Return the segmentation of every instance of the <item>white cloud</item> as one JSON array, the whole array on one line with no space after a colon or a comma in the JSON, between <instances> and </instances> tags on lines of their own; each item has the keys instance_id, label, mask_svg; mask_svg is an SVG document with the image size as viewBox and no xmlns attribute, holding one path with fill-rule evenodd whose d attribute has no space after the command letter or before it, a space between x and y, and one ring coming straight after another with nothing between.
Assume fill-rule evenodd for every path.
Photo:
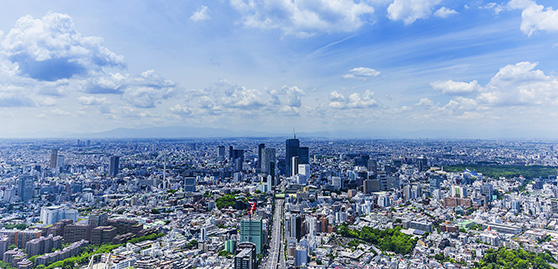
<instances>
[{"instance_id":1,"label":"white cloud","mask_svg":"<svg viewBox=\"0 0 558 269\"><path fill-rule=\"evenodd\" d=\"M450 16L459 14L458 12L452 9L450 9L446 7L443 7L439 9L434 13L434 16L442 18L445 18L450 17Z\"/></svg>"},{"instance_id":2,"label":"white cloud","mask_svg":"<svg viewBox=\"0 0 558 269\"><path fill-rule=\"evenodd\" d=\"M289 87L283 86L284 91L286 87L287 103L288 107L297 107L295 108L301 107L302 104L301 97L305 95L305 92L301 89L296 86Z\"/></svg>"},{"instance_id":3,"label":"white cloud","mask_svg":"<svg viewBox=\"0 0 558 269\"><path fill-rule=\"evenodd\" d=\"M380 72L374 69L363 67L352 68L347 74L342 75L343 78L350 79L358 79L365 80L370 77L376 77L380 75Z\"/></svg>"},{"instance_id":4,"label":"white cloud","mask_svg":"<svg viewBox=\"0 0 558 269\"><path fill-rule=\"evenodd\" d=\"M210 11L208 7L206 6L202 6L198 8L189 19L192 21L196 22L210 19L209 12Z\"/></svg>"},{"instance_id":5,"label":"white cloud","mask_svg":"<svg viewBox=\"0 0 558 269\"><path fill-rule=\"evenodd\" d=\"M347 98L342 94L336 91L330 92L329 99L330 99L329 106L330 107L337 109L362 108L367 108L374 107L378 105L377 101L373 98L375 93L368 90L364 94L354 93L350 94L348 98Z\"/></svg>"},{"instance_id":6,"label":"white cloud","mask_svg":"<svg viewBox=\"0 0 558 269\"><path fill-rule=\"evenodd\" d=\"M423 19L427 18L432 15L432 12L435 6L439 4L442 0L394 0L394 2L389 5L387 10L388 12L388 18L395 21L398 20L403 20L405 24L411 24L418 19Z\"/></svg>"},{"instance_id":7,"label":"white cloud","mask_svg":"<svg viewBox=\"0 0 558 269\"><path fill-rule=\"evenodd\" d=\"M188 116L192 115L192 110L188 107L177 104L169 109L170 112L177 115L182 116Z\"/></svg>"},{"instance_id":8,"label":"white cloud","mask_svg":"<svg viewBox=\"0 0 558 269\"><path fill-rule=\"evenodd\" d=\"M508 65L500 69L498 73L494 76L486 86L484 92L480 95L478 100L490 105L510 106L517 105L531 105L550 104L558 100L558 77L545 75L543 71L534 69L538 63L521 62L514 65Z\"/></svg>"},{"instance_id":9,"label":"white cloud","mask_svg":"<svg viewBox=\"0 0 558 269\"><path fill-rule=\"evenodd\" d=\"M446 105L440 109L449 110L456 115L458 111L463 111L479 109L484 110L499 107L526 106L550 106L558 104L558 77L547 75L541 70L535 70L537 63L521 62L514 65L507 65L499 70L483 88L475 81L469 83L449 81L445 82L437 82L431 83L433 88L453 94L466 94L470 95L475 94L473 98L467 98L460 96L453 99Z\"/></svg>"},{"instance_id":10,"label":"white cloud","mask_svg":"<svg viewBox=\"0 0 558 269\"><path fill-rule=\"evenodd\" d=\"M100 97L86 96L82 96L78 98L78 102L83 105L89 106L102 105L106 104L108 100L107 99L106 97Z\"/></svg>"},{"instance_id":11,"label":"white cloud","mask_svg":"<svg viewBox=\"0 0 558 269\"><path fill-rule=\"evenodd\" d=\"M230 2L233 8L240 12L242 16L242 24L249 28L272 29L279 29L287 34L305 37L321 33L350 32L357 30L366 23L371 21L371 17L374 12L374 8L364 2L351 0L338 0L334 1L326 0L300 0L296 1L286 0L231 0Z\"/></svg>"},{"instance_id":12,"label":"white cloud","mask_svg":"<svg viewBox=\"0 0 558 269\"><path fill-rule=\"evenodd\" d=\"M102 38L83 36L75 30L71 17L65 14L50 12L41 18L36 19L28 15L20 18L15 25L2 39L0 43L0 54L11 62L17 65L19 74L41 81L53 81L66 78L70 78L77 75L85 75L92 71L97 71L106 66L124 66L124 57L112 52L104 46Z\"/></svg>"},{"instance_id":13,"label":"white cloud","mask_svg":"<svg viewBox=\"0 0 558 269\"><path fill-rule=\"evenodd\" d=\"M546 7L546 8L542 5L537 5L535 1L529 0L511 0L508 4L509 8L514 9L522 9L522 20L520 28L522 32L530 36L537 31L558 32L558 10L555 10L551 7Z\"/></svg>"},{"instance_id":14,"label":"white cloud","mask_svg":"<svg viewBox=\"0 0 558 269\"><path fill-rule=\"evenodd\" d=\"M435 89L441 91L445 94L467 94L476 92L482 89L476 80L468 83L466 82L458 82L451 80L446 81L436 81L429 84Z\"/></svg>"}]
</instances>

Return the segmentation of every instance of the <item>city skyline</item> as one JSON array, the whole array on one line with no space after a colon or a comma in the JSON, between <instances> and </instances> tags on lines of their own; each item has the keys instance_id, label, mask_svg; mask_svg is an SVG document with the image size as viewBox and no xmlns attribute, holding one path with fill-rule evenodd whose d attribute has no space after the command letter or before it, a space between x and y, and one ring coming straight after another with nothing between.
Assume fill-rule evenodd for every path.
<instances>
[{"instance_id":1,"label":"city skyline","mask_svg":"<svg viewBox=\"0 0 558 269\"><path fill-rule=\"evenodd\" d=\"M255 1L234 0L219 2L200 1L153 3L124 1L94 3L18 1L5 6L0 12L0 122L4 127L0 133L3 138L38 137L65 137L83 134L97 134L120 128L135 129L157 128L183 130L188 127L203 128L195 137L226 129L222 137L233 136L287 134L294 128L301 133L337 136L367 137L524 138L550 138L558 135L558 128L550 123L558 121L558 114L553 108L558 102L558 71L554 64L558 59L558 13L556 4L547 0L476 1L413 0L410 6L399 0L342 1Z\"/></svg>"}]
</instances>

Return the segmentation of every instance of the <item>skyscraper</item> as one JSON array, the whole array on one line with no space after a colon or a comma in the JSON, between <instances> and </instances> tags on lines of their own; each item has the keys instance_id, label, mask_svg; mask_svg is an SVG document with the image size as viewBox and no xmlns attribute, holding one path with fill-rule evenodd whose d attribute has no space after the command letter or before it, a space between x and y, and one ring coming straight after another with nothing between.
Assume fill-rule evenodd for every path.
<instances>
[{"instance_id":1,"label":"skyscraper","mask_svg":"<svg viewBox=\"0 0 558 269\"><path fill-rule=\"evenodd\" d=\"M33 198L34 185L34 181L32 176L28 175L22 175L17 181L17 193L20 198L21 201L27 201Z\"/></svg>"},{"instance_id":2,"label":"skyscraper","mask_svg":"<svg viewBox=\"0 0 558 269\"><path fill-rule=\"evenodd\" d=\"M222 146L218 146L218 159L219 161L223 161L225 158L225 146L221 145Z\"/></svg>"},{"instance_id":3,"label":"skyscraper","mask_svg":"<svg viewBox=\"0 0 558 269\"><path fill-rule=\"evenodd\" d=\"M286 139L286 170L285 172L286 176L294 176L293 171L296 171L298 168L298 164L309 164L309 147L300 147L300 141L295 137L292 139ZM292 166L293 162L292 157L299 157L295 168Z\"/></svg>"},{"instance_id":4,"label":"skyscraper","mask_svg":"<svg viewBox=\"0 0 558 269\"><path fill-rule=\"evenodd\" d=\"M50 161L50 169L54 169L57 168L58 151L57 149L53 149L51 150Z\"/></svg>"},{"instance_id":5,"label":"skyscraper","mask_svg":"<svg viewBox=\"0 0 558 269\"><path fill-rule=\"evenodd\" d=\"M299 156L299 152L300 142L295 136L293 139L287 139L286 142L286 159L285 159L287 167L285 172L287 176L292 176L292 158L296 156Z\"/></svg>"},{"instance_id":6,"label":"skyscraper","mask_svg":"<svg viewBox=\"0 0 558 269\"><path fill-rule=\"evenodd\" d=\"M262 158L261 167L261 172L263 173L267 173L273 176L275 176L275 171L271 171L271 163L275 164L276 160L276 149L274 148L265 148L264 151Z\"/></svg>"},{"instance_id":7,"label":"skyscraper","mask_svg":"<svg viewBox=\"0 0 558 269\"><path fill-rule=\"evenodd\" d=\"M234 151L233 149L233 156L232 158L234 166L234 171L237 172L241 171L243 170L244 156L244 150L239 150L235 149Z\"/></svg>"},{"instance_id":8,"label":"skyscraper","mask_svg":"<svg viewBox=\"0 0 558 269\"><path fill-rule=\"evenodd\" d=\"M114 177L118 174L119 168L119 156L112 156L110 157L109 172L109 176Z\"/></svg>"},{"instance_id":9,"label":"skyscraper","mask_svg":"<svg viewBox=\"0 0 558 269\"><path fill-rule=\"evenodd\" d=\"M264 143L260 143L258 146L258 160L256 164L256 168L257 172L260 172L262 168L263 155L264 153L265 148L265 144Z\"/></svg>"}]
</instances>

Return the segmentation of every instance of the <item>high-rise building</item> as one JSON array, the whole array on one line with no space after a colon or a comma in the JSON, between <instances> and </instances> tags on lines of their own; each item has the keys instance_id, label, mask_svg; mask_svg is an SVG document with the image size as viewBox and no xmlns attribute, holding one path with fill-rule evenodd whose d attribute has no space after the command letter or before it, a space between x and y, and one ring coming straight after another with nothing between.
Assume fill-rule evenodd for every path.
<instances>
[{"instance_id":1,"label":"high-rise building","mask_svg":"<svg viewBox=\"0 0 558 269\"><path fill-rule=\"evenodd\" d=\"M295 136L293 139L287 139L286 142L286 162L287 166L285 172L287 176L292 176L292 158L296 156L299 156L299 152L300 142Z\"/></svg>"},{"instance_id":2,"label":"high-rise building","mask_svg":"<svg viewBox=\"0 0 558 269\"><path fill-rule=\"evenodd\" d=\"M309 164L309 148L307 147L300 147L299 150L299 163L302 164Z\"/></svg>"},{"instance_id":3,"label":"high-rise building","mask_svg":"<svg viewBox=\"0 0 558 269\"><path fill-rule=\"evenodd\" d=\"M428 168L427 162L427 158L423 156L417 158L417 162L418 170L421 171L426 171Z\"/></svg>"},{"instance_id":4,"label":"high-rise building","mask_svg":"<svg viewBox=\"0 0 558 269\"><path fill-rule=\"evenodd\" d=\"M32 176L28 175L22 175L17 181L17 194L19 197L21 201L27 201L33 198L34 187L34 180Z\"/></svg>"},{"instance_id":5,"label":"high-rise building","mask_svg":"<svg viewBox=\"0 0 558 269\"><path fill-rule=\"evenodd\" d=\"M234 166L234 170L235 172L239 172L243 170L244 156L244 150L240 150L237 149L233 150L233 158L232 158Z\"/></svg>"},{"instance_id":6,"label":"high-rise building","mask_svg":"<svg viewBox=\"0 0 558 269\"><path fill-rule=\"evenodd\" d=\"M195 192L196 190L196 177L190 176L184 178L184 191L187 192Z\"/></svg>"},{"instance_id":7,"label":"high-rise building","mask_svg":"<svg viewBox=\"0 0 558 269\"><path fill-rule=\"evenodd\" d=\"M299 156L293 156L290 160L290 166L292 170L291 171L291 176L294 176L298 174Z\"/></svg>"},{"instance_id":8,"label":"high-rise building","mask_svg":"<svg viewBox=\"0 0 558 269\"><path fill-rule=\"evenodd\" d=\"M262 158L261 172L263 173L267 173L273 176L275 176L275 175L274 171L271 171L271 163L275 164L276 162L276 149L274 148L265 148L264 151Z\"/></svg>"},{"instance_id":9,"label":"high-rise building","mask_svg":"<svg viewBox=\"0 0 558 269\"><path fill-rule=\"evenodd\" d=\"M260 254L262 252L263 240L263 224L262 220L250 219L241 220L240 231L240 242L253 242L256 246L256 254Z\"/></svg>"},{"instance_id":10,"label":"high-rise building","mask_svg":"<svg viewBox=\"0 0 558 269\"><path fill-rule=\"evenodd\" d=\"M55 169L57 167L58 151L57 149L53 149L51 150L50 161L50 169Z\"/></svg>"},{"instance_id":11,"label":"high-rise building","mask_svg":"<svg viewBox=\"0 0 558 269\"><path fill-rule=\"evenodd\" d=\"M260 143L258 146L258 160L256 164L256 168L257 172L260 172L261 170L263 158L265 148L265 144L264 143Z\"/></svg>"},{"instance_id":12,"label":"high-rise building","mask_svg":"<svg viewBox=\"0 0 558 269\"><path fill-rule=\"evenodd\" d=\"M440 176L432 176L429 180L430 192L431 194L434 193L435 190L440 189L440 187L442 179Z\"/></svg>"},{"instance_id":13,"label":"high-rise building","mask_svg":"<svg viewBox=\"0 0 558 269\"><path fill-rule=\"evenodd\" d=\"M62 155L58 155L56 165L56 170L58 171L62 171L64 169L65 165L64 156Z\"/></svg>"},{"instance_id":14,"label":"high-rise building","mask_svg":"<svg viewBox=\"0 0 558 269\"><path fill-rule=\"evenodd\" d=\"M223 161L225 158L225 146L221 145L222 146L218 146L218 159L219 161Z\"/></svg>"},{"instance_id":15,"label":"high-rise building","mask_svg":"<svg viewBox=\"0 0 558 269\"><path fill-rule=\"evenodd\" d=\"M116 177L118 173L119 169L119 156L112 156L110 157L109 172L109 176L114 177Z\"/></svg>"}]
</instances>

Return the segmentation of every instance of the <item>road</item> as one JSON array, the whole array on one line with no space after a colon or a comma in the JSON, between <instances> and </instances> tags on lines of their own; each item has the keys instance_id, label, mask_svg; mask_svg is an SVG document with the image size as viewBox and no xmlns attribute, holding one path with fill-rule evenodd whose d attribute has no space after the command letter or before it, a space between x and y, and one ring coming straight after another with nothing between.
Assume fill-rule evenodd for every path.
<instances>
[{"instance_id":1,"label":"road","mask_svg":"<svg viewBox=\"0 0 558 269\"><path fill-rule=\"evenodd\" d=\"M283 211L284 199L277 199L275 203L275 208L273 220L273 229L270 244L270 250L269 255L266 261L261 268L273 269L280 268L286 268L283 251L284 253L283 227Z\"/></svg>"}]
</instances>

